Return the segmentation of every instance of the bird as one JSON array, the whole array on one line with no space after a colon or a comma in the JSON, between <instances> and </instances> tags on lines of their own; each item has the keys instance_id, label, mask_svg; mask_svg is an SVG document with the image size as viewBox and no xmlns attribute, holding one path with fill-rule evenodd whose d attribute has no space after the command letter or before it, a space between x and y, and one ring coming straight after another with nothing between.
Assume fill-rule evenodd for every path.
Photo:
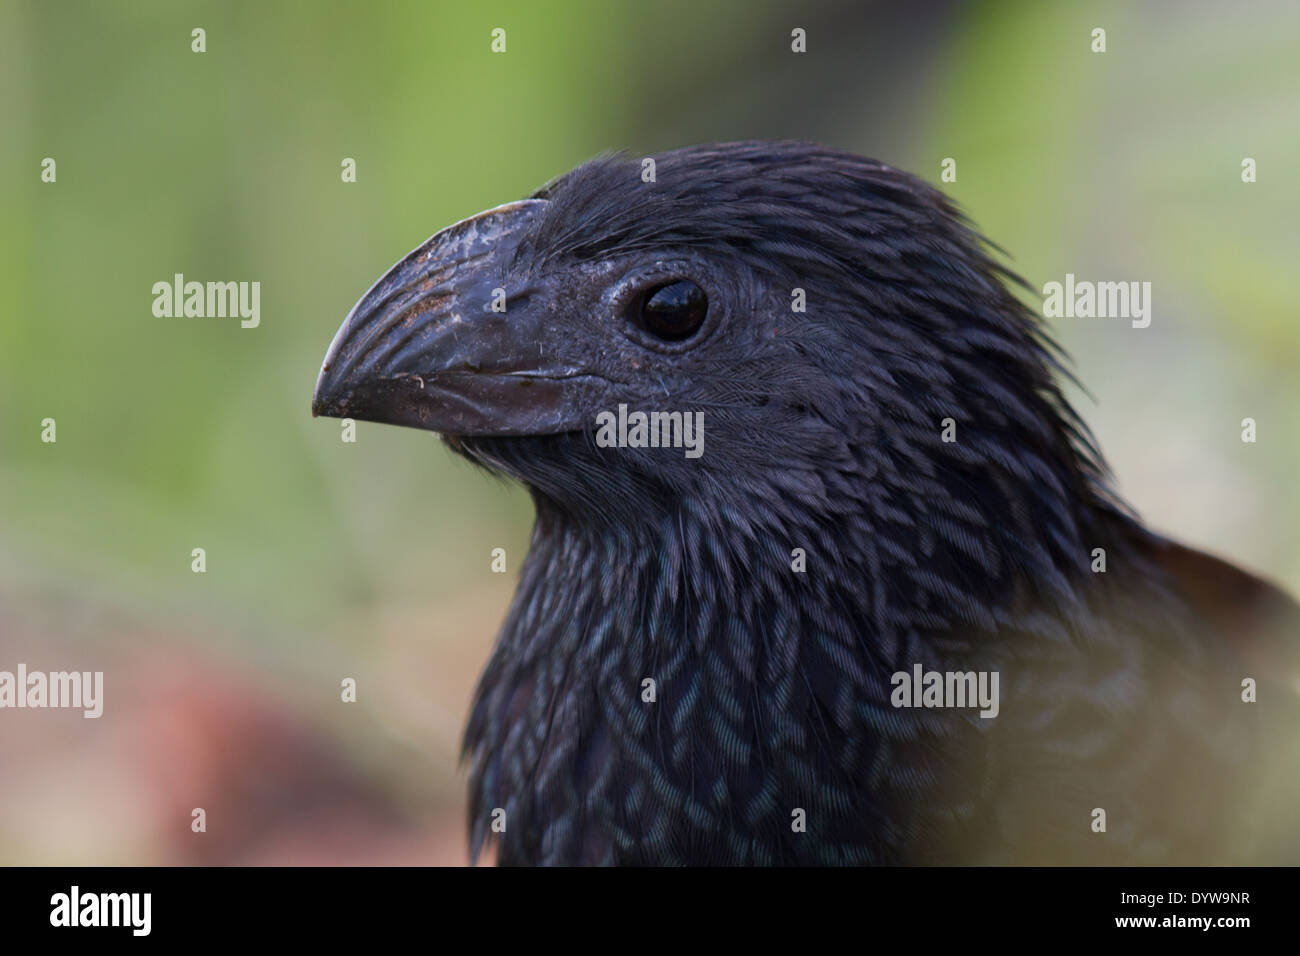
<instances>
[{"instance_id":1,"label":"bird","mask_svg":"<svg viewBox=\"0 0 1300 956\"><path fill-rule=\"evenodd\" d=\"M845 150L810 142L757 140L683 147L644 158L607 152L535 191L441 230L392 267L356 303L329 346L313 393L312 413L436 431L450 450L528 489L536 518L514 598L476 691L464 738L472 854L494 845L498 865L797 866L1245 863L1296 860L1298 605L1275 584L1149 529L1122 498L1095 438L1062 389L1075 373L1041 317L1021 297L1029 288L951 199L916 176Z\"/></svg>"}]
</instances>

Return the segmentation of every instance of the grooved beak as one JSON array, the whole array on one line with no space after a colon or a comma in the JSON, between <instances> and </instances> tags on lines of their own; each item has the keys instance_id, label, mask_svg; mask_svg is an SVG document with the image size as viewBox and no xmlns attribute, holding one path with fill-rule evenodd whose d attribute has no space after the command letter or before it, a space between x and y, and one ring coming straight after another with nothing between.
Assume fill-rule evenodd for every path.
<instances>
[{"instance_id":1,"label":"grooved beak","mask_svg":"<svg viewBox=\"0 0 1300 956\"><path fill-rule=\"evenodd\" d=\"M548 203L544 200L521 200L491 209L442 230L390 269L356 304L333 339L322 365L312 399L312 416L350 418L414 427L456 435L522 435L578 430L596 382L552 347L559 333L546 308L536 302L538 290L510 273L514 255L529 228Z\"/></svg>"}]
</instances>

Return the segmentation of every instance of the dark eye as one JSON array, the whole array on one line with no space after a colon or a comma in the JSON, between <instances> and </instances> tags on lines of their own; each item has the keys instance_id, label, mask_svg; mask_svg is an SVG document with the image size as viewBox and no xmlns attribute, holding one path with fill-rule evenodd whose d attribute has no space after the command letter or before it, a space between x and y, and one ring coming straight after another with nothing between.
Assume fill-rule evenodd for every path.
<instances>
[{"instance_id":1,"label":"dark eye","mask_svg":"<svg viewBox=\"0 0 1300 956\"><path fill-rule=\"evenodd\" d=\"M700 328L706 317L708 305L707 296L699 286L688 280L679 280L652 288L643 295L639 302L639 314L634 318L640 326L658 338L670 341L679 341L687 338Z\"/></svg>"}]
</instances>

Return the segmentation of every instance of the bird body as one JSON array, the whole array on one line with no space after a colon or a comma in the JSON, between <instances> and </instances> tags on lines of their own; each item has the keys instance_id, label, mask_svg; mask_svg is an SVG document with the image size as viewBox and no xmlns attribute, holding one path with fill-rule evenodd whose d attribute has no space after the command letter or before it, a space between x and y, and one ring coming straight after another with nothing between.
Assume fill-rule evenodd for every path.
<instances>
[{"instance_id":1,"label":"bird body","mask_svg":"<svg viewBox=\"0 0 1300 956\"><path fill-rule=\"evenodd\" d=\"M1090 433L1059 391L1060 354L1008 285L1015 282L940 192L883 164L815 144L751 142L687 148L656 156L657 181L644 184L631 160L603 156L537 192L440 232L382 277L353 310L326 356L312 410L441 431L451 449L530 488L538 517L512 606L479 687L466 732L474 852L492 835L502 864L1185 863L1252 861L1294 852L1288 810L1297 798L1296 606L1279 591L1232 566L1154 535L1117 499ZM595 441L597 416L623 407L701 415L701 451Z\"/></svg>"}]
</instances>

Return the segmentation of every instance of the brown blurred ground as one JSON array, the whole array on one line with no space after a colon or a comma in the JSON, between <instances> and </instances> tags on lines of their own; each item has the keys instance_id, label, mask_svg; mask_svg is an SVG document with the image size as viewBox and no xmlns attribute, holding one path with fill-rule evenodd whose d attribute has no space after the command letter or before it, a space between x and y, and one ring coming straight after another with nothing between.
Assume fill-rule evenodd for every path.
<instances>
[{"instance_id":1,"label":"brown blurred ground","mask_svg":"<svg viewBox=\"0 0 1300 956\"><path fill-rule=\"evenodd\" d=\"M247 661L213 649L222 642L199 630L165 628L111 607L78 601L23 609L8 594L0 609L0 667L13 671L21 660L34 670L104 670L104 716L87 720L79 710L17 709L0 712L0 864L334 864L463 865L468 861L458 749L461 723L504 592L467 594L453 606L397 609L356 623L370 635L364 660L328 661L330 647L316 660ZM341 703L339 683L345 675L358 679L358 702ZM198 806L207 811L207 833L191 833L191 811Z\"/></svg>"}]
</instances>

